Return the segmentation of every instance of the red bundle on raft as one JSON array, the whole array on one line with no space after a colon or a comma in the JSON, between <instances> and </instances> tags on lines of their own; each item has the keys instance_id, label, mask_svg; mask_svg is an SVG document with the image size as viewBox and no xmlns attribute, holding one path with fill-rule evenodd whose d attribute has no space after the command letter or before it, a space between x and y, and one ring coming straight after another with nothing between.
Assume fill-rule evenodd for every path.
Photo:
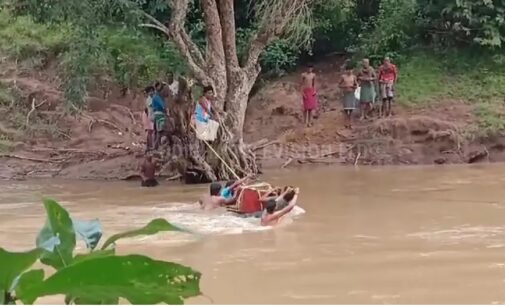
<instances>
[{"instance_id":1,"label":"red bundle on raft","mask_svg":"<svg viewBox=\"0 0 505 306\"><path fill-rule=\"evenodd\" d=\"M236 204L233 206L229 206L227 210L240 214L251 214L255 213L260 212L264 209L263 204L260 199L271 189L271 185L264 183L261 183L253 185L245 186L238 190L238 195Z\"/></svg>"}]
</instances>

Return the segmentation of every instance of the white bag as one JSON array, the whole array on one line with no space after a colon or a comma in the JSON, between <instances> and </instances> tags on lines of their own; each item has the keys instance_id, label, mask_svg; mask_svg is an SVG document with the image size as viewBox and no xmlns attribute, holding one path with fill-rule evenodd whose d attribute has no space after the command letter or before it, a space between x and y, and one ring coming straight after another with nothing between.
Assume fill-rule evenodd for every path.
<instances>
[{"instance_id":1,"label":"white bag","mask_svg":"<svg viewBox=\"0 0 505 306\"><path fill-rule=\"evenodd\" d=\"M198 139L206 141L213 141L216 139L219 126L219 122L210 119L207 123L196 120L196 135Z\"/></svg>"},{"instance_id":2,"label":"white bag","mask_svg":"<svg viewBox=\"0 0 505 306\"><path fill-rule=\"evenodd\" d=\"M360 94L361 88L359 87L357 87L354 94L355 94L355 96L356 100L358 100L359 102L360 98Z\"/></svg>"}]
</instances>

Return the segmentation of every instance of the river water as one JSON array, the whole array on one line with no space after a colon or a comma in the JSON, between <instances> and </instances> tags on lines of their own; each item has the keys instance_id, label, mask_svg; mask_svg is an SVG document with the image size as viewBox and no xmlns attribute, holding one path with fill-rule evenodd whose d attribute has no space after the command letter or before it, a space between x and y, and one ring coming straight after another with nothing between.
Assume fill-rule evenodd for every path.
<instances>
[{"instance_id":1,"label":"river water","mask_svg":"<svg viewBox=\"0 0 505 306\"><path fill-rule=\"evenodd\" d=\"M194 211L192 204L206 187L166 185L153 189L142 189L134 182L80 182L50 180L22 182L0 182L0 245L9 249L21 250L31 248L45 217L40 200L42 196L49 196L60 201L76 218L100 218L104 228L104 236L143 225L153 218L164 217L197 233L196 234L166 233L154 236L121 241L117 246L120 254L138 252L158 258L190 265L203 273L202 290L207 296L190 300L189 304L204 303L372 303L505 303L505 165L484 166L360 168L328 168L292 170L271 173L265 177L273 184L299 186L301 190L300 206L307 210L274 229L261 228L258 221L239 218L220 213L206 214Z\"/></svg>"}]
</instances>

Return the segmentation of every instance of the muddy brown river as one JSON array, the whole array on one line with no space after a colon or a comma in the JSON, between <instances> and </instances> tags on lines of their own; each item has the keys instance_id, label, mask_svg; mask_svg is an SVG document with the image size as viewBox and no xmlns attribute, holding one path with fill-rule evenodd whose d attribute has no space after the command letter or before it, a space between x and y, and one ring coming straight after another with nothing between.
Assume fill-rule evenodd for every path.
<instances>
[{"instance_id":1,"label":"muddy brown river","mask_svg":"<svg viewBox=\"0 0 505 306\"><path fill-rule=\"evenodd\" d=\"M295 185L301 188L300 206L307 212L294 215L275 229L260 228L258 220L243 219L222 213L206 214L194 210L192 203L206 188L202 187L166 185L153 189L142 189L134 182L80 182L48 180L21 182L0 182L0 245L9 249L19 250L31 248L45 217L40 200L42 196L49 196L58 200L70 211L73 217L101 219L105 236L144 224L154 217L163 217L193 231L197 234L165 233L154 236L120 241L117 247L120 254L139 252L161 259L175 261L190 265L203 273L202 290L207 296L189 300L190 304L214 302L220 304L287 303L291 304L310 303L464 303L505 303L505 165L484 166L369 168L328 168L293 170L271 173L265 177L274 184ZM37 302L62 302L50 297Z\"/></svg>"}]
</instances>

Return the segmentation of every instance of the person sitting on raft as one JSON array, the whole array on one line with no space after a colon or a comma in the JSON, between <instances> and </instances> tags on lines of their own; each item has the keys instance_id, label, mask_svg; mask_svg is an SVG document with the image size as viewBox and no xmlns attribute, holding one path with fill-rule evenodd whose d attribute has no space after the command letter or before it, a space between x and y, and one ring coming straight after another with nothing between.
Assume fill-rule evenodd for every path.
<instances>
[{"instance_id":1,"label":"person sitting on raft","mask_svg":"<svg viewBox=\"0 0 505 306\"><path fill-rule=\"evenodd\" d=\"M294 195L288 205L279 211L275 211L276 207L277 207L277 203L275 199L271 199L267 202L266 207L262 215L261 220L261 226L272 226L278 224L281 218L291 211L295 207L297 200L299 192L299 188L294 189Z\"/></svg>"},{"instance_id":2,"label":"person sitting on raft","mask_svg":"<svg viewBox=\"0 0 505 306\"><path fill-rule=\"evenodd\" d=\"M205 195L201 198L199 202L202 209L207 210L212 210L220 207L234 204L236 202L237 194L236 192L231 198L226 198L221 195L222 185L216 182L210 184L210 195Z\"/></svg>"}]
</instances>

